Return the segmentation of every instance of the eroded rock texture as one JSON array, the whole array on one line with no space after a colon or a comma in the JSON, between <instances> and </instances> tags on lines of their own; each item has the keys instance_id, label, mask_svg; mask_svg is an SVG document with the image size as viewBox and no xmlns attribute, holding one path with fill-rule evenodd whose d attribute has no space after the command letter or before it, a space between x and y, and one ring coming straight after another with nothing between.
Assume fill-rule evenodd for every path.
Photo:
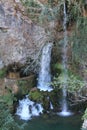
<instances>
[{"instance_id":1,"label":"eroded rock texture","mask_svg":"<svg viewBox=\"0 0 87 130\"><path fill-rule=\"evenodd\" d=\"M25 63L28 57L34 60L34 59L38 57L40 49L46 41L47 39L44 29L45 28L43 28L39 26L34 24L29 17L27 17L25 9L22 5L19 0L1 0L0 3L0 61L1 59L4 63L4 65L8 65L9 63L18 62Z\"/></svg>"}]
</instances>

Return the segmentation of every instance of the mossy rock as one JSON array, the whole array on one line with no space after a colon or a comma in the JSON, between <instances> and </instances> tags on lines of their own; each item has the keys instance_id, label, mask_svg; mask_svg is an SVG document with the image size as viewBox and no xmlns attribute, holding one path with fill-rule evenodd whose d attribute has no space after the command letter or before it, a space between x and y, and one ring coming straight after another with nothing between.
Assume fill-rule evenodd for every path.
<instances>
[{"instance_id":1,"label":"mossy rock","mask_svg":"<svg viewBox=\"0 0 87 130\"><path fill-rule=\"evenodd\" d=\"M44 91L46 92L42 91L41 91L36 88L37 89L32 89L29 93L29 99L31 99L31 100L36 102L39 103L37 102L41 103L44 109L44 113L48 112L46 111L51 111L50 104L51 102L53 106L53 111L57 111L60 110L60 100L59 102L60 98L60 91L56 90L54 90L50 92Z\"/></svg>"},{"instance_id":2,"label":"mossy rock","mask_svg":"<svg viewBox=\"0 0 87 130\"><path fill-rule=\"evenodd\" d=\"M52 103L54 110L54 111L58 110L58 109L60 106L59 102L60 98L60 91L56 90L51 91L48 95L49 95L50 102Z\"/></svg>"},{"instance_id":3,"label":"mossy rock","mask_svg":"<svg viewBox=\"0 0 87 130\"><path fill-rule=\"evenodd\" d=\"M29 96L30 99L37 102L42 102L43 98L43 96L42 92L41 92L38 90L34 91L30 91Z\"/></svg>"},{"instance_id":4,"label":"mossy rock","mask_svg":"<svg viewBox=\"0 0 87 130\"><path fill-rule=\"evenodd\" d=\"M44 112L48 111L50 108L50 101L48 97L48 92L41 91L37 89L37 90L34 91L30 91L29 96L30 99L38 103L38 102L42 103L43 109L44 107Z\"/></svg>"},{"instance_id":5,"label":"mossy rock","mask_svg":"<svg viewBox=\"0 0 87 130\"><path fill-rule=\"evenodd\" d=\"M19 81L18 82L19 92L21 95L25 95L28 94L29 90L29 88L27 82L28 81L22 80L24 81L21 80Z\"/></svg>"},{"instance_id":6,"label":"mossy rock","mask_svg":"<svg viewBox=\"0 0 87 130\"><path fill-rule=\"evenodd\" d=\"M43 103L44 112L46 112L50 110L50 101L48 97L49 96L44 96L43 100L42 104Z\"/></svg>"},{"instance_id":7,"label":"mossy rock","mask_svg":"<svg viewBox=\"0 0 87 130\"><path fill-rule=\"evenodd\" d=\"M35 85L35 75L31 75L31 76L23 78L21 78L21 79L17 81L17 84L19 88L19 91L21 95L25 95L29 93L29 92Z\"/></svg>"}]
</instances>

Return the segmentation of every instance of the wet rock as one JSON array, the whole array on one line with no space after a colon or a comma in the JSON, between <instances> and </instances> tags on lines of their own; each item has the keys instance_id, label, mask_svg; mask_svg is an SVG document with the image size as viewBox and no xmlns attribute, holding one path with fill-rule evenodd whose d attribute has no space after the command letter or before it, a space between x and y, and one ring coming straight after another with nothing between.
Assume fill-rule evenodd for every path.
<instances>
[{"instance_id":1,"label":"wet rock","mask_svg":"<svg viewBox=\"0 0 87 130\"><path fill-rule=\"evenodd\" d=\"M44 112L48 113L46 112L50 110L50 101L48 96L46 95L44 95L43 100L43 104Z\"/></svg>"},{"instance_id":2,"label":"wet rock","mask_svg":"<svg viewBox=\"0 0 87 130\"><path fill-rule=\"evenodd\" d=\"M59 99L60 101L60 91L56 90L53 90L53 91L49 93L49 98L53 106L53 110L56 111L58 111L60 108Z\"/></svg>"},{"instance_id":3,"label":"wet rock","mask_svg":"<svg viewBox=\"0 0 87 130\"><path fill-rule=\"evenodd\" d=\"M41 102L43 101L43 93L41 92L37 89L36 88L35 86L34 89L33 87L29 93L29 98L33 101L38 102L36 103Z\"/></svg>"}]
</instances>

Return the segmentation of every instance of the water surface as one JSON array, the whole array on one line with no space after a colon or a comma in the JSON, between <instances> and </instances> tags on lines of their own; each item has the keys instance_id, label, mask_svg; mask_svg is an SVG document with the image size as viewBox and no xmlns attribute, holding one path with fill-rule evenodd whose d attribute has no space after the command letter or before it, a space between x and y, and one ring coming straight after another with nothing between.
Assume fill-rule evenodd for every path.
<instances>
[{"instance_id":1,"label":"water surface","mask_svg":"<svg viewBox=\"0 0 87 130\"><path fill-rule=\"evenodd\" d=\"M73 115L75 116L67 117L62 117L56 116L42 117L36 117L29 121L27 121L27 123L24 129L25 130L82 130L80 129L82 124L81 120L81 116L79 115ZM23 122L23 121L19 121L20 124L25 122Z\"/></svg>"}]
</instances>

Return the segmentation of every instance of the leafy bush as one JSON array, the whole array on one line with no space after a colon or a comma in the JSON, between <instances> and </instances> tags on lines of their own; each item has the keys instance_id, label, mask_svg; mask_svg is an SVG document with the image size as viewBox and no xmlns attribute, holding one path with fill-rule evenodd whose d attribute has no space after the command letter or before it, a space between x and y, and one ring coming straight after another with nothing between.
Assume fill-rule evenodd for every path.
<instances>
[{"instance_id":1,"label":"leafy bush","mask_svg":"<svg viewBox=\"0 0 87 130\"><path fill-rule=\"evenodd\" d=\"M1 102L0 103L0 130L24 130L24 124L22 125L17 124L14 119L7 106L7 105Z\"/></svg>"},{"instance_id":2,"label":"leafy bush","mask_svg":"<svg viewBox=\"0 0 87 130\"><path fill-rule=\"evenodd\" d=\"M16 101L17 100L15 96L13 96L15 95L10 92L6 93L5 95L1 96L0 97L0 101L1 101L9 106L12 106L14 101Z\"/></svg>"},{"instance_id":3,"label":"leafy bush","mask_svg":"<svg viewBox=\"0 0 87 130\"><path fill-rule=\"evenodd\" d=\"M69 72L66 76L65 73L62 72L59 76L53 78L55 79L53 80L52 84L55 88L56 86L60 88L62 88L65 84L67 87L67 91L72 92L73 93L78 91L78 92L84 87L86 83L79 77L74 74L70 73Z\"/></svg>"}]
</instances>

